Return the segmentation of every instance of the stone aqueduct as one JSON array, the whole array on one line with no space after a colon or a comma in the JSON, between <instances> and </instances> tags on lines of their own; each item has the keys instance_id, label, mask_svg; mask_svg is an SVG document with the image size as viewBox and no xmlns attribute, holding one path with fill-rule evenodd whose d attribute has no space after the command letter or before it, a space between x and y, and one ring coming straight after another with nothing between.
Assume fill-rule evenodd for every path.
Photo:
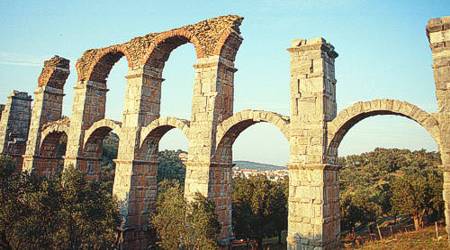
<instances>
[{"instance_id":1,"label":"stone aqueduct","mask_svg":"<svg viewBox=\"0 0 450 250\"><path fill-rule=\"evenodd\" d=\"M113 192L122 203L121 212L124 217L123 232L123 248L142 248L151 240L146 233L149 214L155 209L158 143L163 135L171 129L179 129L188 137L189 147L185 185L185 196L189 199L198 191L216 203L216 211L222 226L220 241L226 245L232 237L231 218L231 187L232 145L241 132L256 123L267 122L277 127L290 143L289 184L288 249L333 249L338 247L340 231L338 168L336 164L337 150L342 139L351 127L365 118L378 115L400 115L415 121L427 130L439 146L444 174L444 194L447 232L450 230L450 17L431 19L427 26L427 34L432 52L438 111L430 114L407 102L383 99L357 103L337 114L336 99L335 59L338 55L332 46L323 39L295 40L288 50L291 56L291 117L266 111L246 110L233 114L234 60L242 39L239 28L243 18L236 16L222 16L168 31L137 37L125 43L86 51L76 64L78 80L74 87L74 102L70 119L61 116L65 82L69 74L69 60L56 56L45 62L34 96L33 108L31 110L31 97L25 93L15 91L1 107L0 136L0 152L13 156L23 170L49 175L64 166L74 165L96 179L100 174L101 141L113 130L120 137ZM192 103L192 117L190 121L171 117L159 117L162 77L165 63L173 50L184 43L193 43L196 53L194 88ZM108 74L116 62L124 56L128 63L127 86L122 122L105 119L105 108Z\"/></svg>"}]
</instances>

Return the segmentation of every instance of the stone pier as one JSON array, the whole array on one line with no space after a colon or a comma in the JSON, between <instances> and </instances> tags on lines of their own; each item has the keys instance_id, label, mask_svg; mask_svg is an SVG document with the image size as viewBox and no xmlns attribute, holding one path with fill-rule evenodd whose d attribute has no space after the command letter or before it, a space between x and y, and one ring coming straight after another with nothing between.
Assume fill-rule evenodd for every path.
<instances>
[{"instance_id":1,"label":"stone pier","mask_svg":"<svg viewBox=\"0 0 450 250\"><path fill-rule=\"evenodd\" d=\"M443 196L445 203L445 207L446 229L448 234L450 234L450 16L432 19L428 23L426 30L432 52L434 76L435 81L436 93L438 108L438 112L434 114L439 123L440 135L439 140L440 142L439 149L442 161L442 168L444 172L444 181Z\"/></svg>"},{"instance_id":2,"label":"stone pier","mask_svg":"<svg viewBox=\"0 0 450 250\"><path fill-rule=\"evenodd\" d=\"M300 39L293 41L292 45L288 50L291 56L291 107L290 132L289 189L288 203L289 208L288 223L288 249L338 249L340 238L339 201L338 167L327 163L326 155L327 145L327 123L336 117L336 84L334 63L338 54L334 51L334 47L322 38L308 40Z\"/></svg>"},{"instance_id":3,"label":"stone pier","mask_svg":"<svg viewBox=\"0 0 450 250\"><path fill-rule=\"evenodd\" d=\"M50 175L57 172L59 167L62 167L63 163L62 157L65 153L56 151L65 151L65 144L68 142L62 138L67 136L63 131L50 131L42 138L44 127L53 127L51 123L62 119L62 111L64 92L64 86L69 73L69 60L56 56L44 62L44 66L38 80L38 86L34 93L35 97L33 105L29 135L27 143L26 150L24 157L23 170L31 172L36 171L43 175ZM61 138L64 145L62 150L59 150ZM69 119L66 119L66 127Z\"/></svg>"},{"instance_id":4,"label":"stone pier","mask_svg":"<svg viewBox=\"0 0 450 250\"><path fill-rule=\"evenodd\" d=\"M8 97L6 105L0 105L0 154L11 156L15 162L18 169L21 169L22 164L26 146L31 116L31 104L32 100L30 96L25 92L13 91Z\"/></svg>"}]
</instances>

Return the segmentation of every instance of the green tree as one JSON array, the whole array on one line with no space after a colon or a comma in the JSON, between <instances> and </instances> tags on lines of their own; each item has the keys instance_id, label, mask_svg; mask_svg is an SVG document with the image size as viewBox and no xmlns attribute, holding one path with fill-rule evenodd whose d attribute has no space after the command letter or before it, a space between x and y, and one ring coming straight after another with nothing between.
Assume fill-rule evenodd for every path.
<instances>
[{"instance_id":1,"label":"green tree","mask_svg":"<svg viewBox=\"0 0 450 250\"><path fill-rule=\"evenodd\" d=\"M187 206L187 216L186 225L188 229L188 245L193 246L189 249L217 249L217 244L216 240L220 232L221 227L217 217L215 213L215 205L214 203L198 193L197 193L193 202L189 202Z\"/></svg>"},{"instance_id":2,"label":"green tree","mask_svg":"<svg viewBox=\"0 0 450 250\"><path fill-rule=\"evenodd\" d=\"M233 179L233 191L232 198L233 212L232 210L234 232L237 238L254 239L258 242L259 249L262 249L262 242L263 238L271 236L278 236L281 242L281 232L287 228L287 189L288 181L284 180L280 182L272 182L262 175L246 178L240 177Z\"/></svg>"},{"instance_id":3,"label":"green tree","mask_svg":"<svg viewBox=\"0 0 450 250\"><path fill-rule=\"evenodd\" d=\"M220 231L220 225L214 212L215 208L215 204L199 194L197 194L194 201L188 202L184 199L182 189L179 183L166 181L163 181L161 186L165 188L159 192L157 202L157 208L156 212L151 219L153 225L159 237L159 244L161 248L166 249L217 249L217 244L216 239Z\"/></svg>"},{"instance_id":4,"label":"green tree","mask_svg":"<svg viewBox=\"0 0 450 250\"><path fill-rule=\"evenodd\" d=\"M413 217L415 229L418 230L422 227L425 216L431 214L435 211L439 212L442 211L442 206L443 202L442 197L442 173L435 169L424 169L420 170L416 169L410 169L395 178L392 184L392 190L393 194L392 199L393 209L400 214L407 214Z\"/></svg>"},{"instance_id":5,"label":"green tree","mask_svg":"<svg viewBox=\"0 0 450 250\"><path fill-rule=\"evenodd\" d=\"M101 183L94 181L87 181L85 174L72 167L68 167L63 173L61 180L62 189L61 190L62 205L60 210L64 230L62 232L61 243L71 249L100 249L113 248L116 237L116 229L119 225L120 221L120 217L118 211L118 204L114 201L110 192L102 187Z\"/></svg>"},{"instance_id":6,"label":"green tree","mask_svg":"<svg viewBox=\"0 0 450 250\"><path fill-rule=\"evenodd\" d=\"M287 200L288 195L286 191L288 190L288 184L289 182L287 178L271 183L272 185L269 191L269 202L270 220L274 230L278 238L278 243L281 244L282 242L282 232L287 230L288 205Z\"/></svg>"},{"instance_id":7,"label":"green tree","mask_svg":"<svg viewBox=\"0 0 450 250\"><path fill-rule=\"evenodd\" d=\"M357 155L352 155L339 158L339 164L343 167L340 171L340 193L341 215L341 226L342 230L349 230L354 227L361 226L377 220L386 216L397 216L399 212L398 209L393 209L392 198L394 192L392 187L394 180L399 176L408 171L421 171L427 169L436 169L440 164L440 157L438 153L434 152L427 152L424 150L412 151L404 149L388 149L378 148L373 151ZM433 196L437 200L441 199L441 194L436 186ZM438 210L434 210L433 215L437 218L443 215ZM437 186L442 186L442 182L441 181L432 183ZM435 178L442 178L438 176Z\"/></svg>"},{"instance_id":8,"label":"green tree","mask_svg":"<svg viewBox=\"0 0 450 250\"><path fill-rule=\"evenodd\" d=\"M161 190L158 194L157 201L157 208L156 212L151 219L153 225L158 233L160 246L164 249L178 249L182 241L183 237L187 234L185 226L185 201L178 183L172 186L166 186L165 190Z\"/></svg>"},{"instance_id":9,"label":"green tree","mask_svg":"<svg viewBox=\"0 0 450 250\"><path fill-rule=\"evenodd\" d=\"M101 169L100 182L104 187L112 193L115 173L115 164L114 159L116 159L118 152L119 138L117 134L110 132L104 139L102 143Z\"/></svg>"},{"instance_id":10,"label":"green tree","mask_svg":"<svg viewBox=\"0 0 450 250\"><path fill-rule=\"evenodd\" d=\"M0 208L0 245L5 249L23 249L50 248L56 244L56 240L54 236L58 232L60 223L58 211L60 207L58 192L59 188L56 182L49 180L39 178L39 177L15 171L16 169L13 162L8 158L0 157L0 193L2 202Z\"/></svg>"},{"instance_id":11,"label":"green tree","mask_svg":"<svg viewBox=\"0 0 450 250\"><path fill-rule=\"evenodd\" d=\"M159 182L163 180L177 180L179 183L184 184L185 174L186 170L185 166L179 157L180 153L185 152L181 150L174 151L176 150L165 150L159 152L158 157L159 164L158 165L158 174L157 178Z\"/></svg>"},{"instance_id":12,"label":"green tree","mask_svg":"<svg viewBox=\"0 0 450 250\"><path fill-rule=\"evenodd\" d=\"M49 179L31 174L14 171L14 167L10 159L0 158L0 193L2 202L0 206L0 245L2 249L106 249L114 247L115 235L115 230L119 222L119 214L117 210L117 205L112 199L111 194L102 189L98 182L86 182L84 174L72 168L68 168L62 175Z\"/></svg>"},{"instance_id":13,"label":"green tree","mask_svg":"<svg viewBox=\"0 0 450 250\"><path fill-rule=\"evenodd\" d=\"M362 189L353 191L349 191L343 192L340 196L341 225L343 229L349 230L359 225L364 225L374 221L382 214L382 209L371 190L366 188L367 189Z\"/></svg>"}]
</instances>

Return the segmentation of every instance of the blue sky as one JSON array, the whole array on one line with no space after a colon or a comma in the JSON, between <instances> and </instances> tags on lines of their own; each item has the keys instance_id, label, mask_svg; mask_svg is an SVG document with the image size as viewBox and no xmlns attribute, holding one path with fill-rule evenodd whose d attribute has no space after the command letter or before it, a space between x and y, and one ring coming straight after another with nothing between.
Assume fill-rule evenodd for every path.
<instances>
[{"instance_id":1,"label":"blue sky","mask_svg":"<svg viewBox=\"0 0 450 250\"><path fill-rule=\"evenodd\" d=\"M85 50L127 41L133 37L152 32L162 31L220 15L235 14L245 17L241 29L244 40L236 59L235 98L235 112L248 108L269 110L289 115L289 55L286 49L294 38L309 38L321 36L334 45L340 55L336 61L337 97L339 111L357 101L379 98L394 98L411 102L430 112L436 111L431 54L425 34L425 26L429 18L450 15L450 1L370 1L342 0L226 1L74 1L17 1L1 0L0 8L0 103L5 102L7 95L14 89L33 92L44 60L56 54L71 59L71 74L66 84L64 107L64 114L70 115L76 76L75 63ZM344 139L340 148L340 155L364 152L377 147L393 147L436 150L436 145L424 129L408 119L390 116L383 116L366 119L355 126ZM172 53L165 67L162 99L162 114L190 119L193 78L194 50L190 44L180 47ZM234 159L283 164L288 160L288 142L275 128L267 124L258 124L243 132L234 145ZM122 58L113 69L108 80L108 94L107 117L120 121L125 87L126 61ZM161 142L161 148L187 148L187 141L180 132L175 130L168 133Z\"/></svg>"}]
</instances>

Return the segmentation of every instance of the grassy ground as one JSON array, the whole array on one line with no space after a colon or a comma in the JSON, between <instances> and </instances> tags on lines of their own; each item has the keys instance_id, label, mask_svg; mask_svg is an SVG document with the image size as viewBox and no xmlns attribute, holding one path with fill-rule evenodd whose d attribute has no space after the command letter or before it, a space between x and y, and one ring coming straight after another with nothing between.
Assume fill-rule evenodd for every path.
<instances>
[{"instance_id":1,"label":"grassy ground","mask_svg":"<svg viewBox=\"0 0 450 250\"><path fill-rule=\"evenodd\" d=\"M447 239L445 228L439 226L439 240L436 239L434 226L430 226L418 231L414 231L403 233L398 233L393 236L385 237L385 239L383 240L367 242L363 243L362 246L353 246L349 244L345 244L345 249L363 249L370 250L374 249L405 250L419 250L446 249L450 249Z\"/></svg>"},{"instance_id":2,"label":"grassy ground","mask_svg":"<svg viewBox=\"0 0 450 250\"><path fill-rule=\"evenodd\" d=\"M392 237L387 233L382 233L385 235L383 240L366 241L360 245L353 245L349 243L344 243L344 249L382 250L431 250L450 249L447 238L447 234L444 227L440 226L438 230L439 232L439 240L436 239L434 224L419 231L412 231L399 233L395 233ZM285 237L283 237L283 243L279 245L276 237L272 238L268 238L264 239L264 249L276 250L281 249L286 249ZM252 249L242 246L240 247L234 247L231 249L237 250Z\"/></svg>"},{"instance_id":3,"label":"grassy ground","mask_svg":"<svg viewBox=\"0 0 450 250\"><path fill-rule=\"evenodd\" d=\"M278 244L278 239L277 237L267 238L263 240L263 248L267 250L285 250L286 248L286 238L283 234L282 240L282 244ZM233 250L243 250L252 249L251 247L241 246L235 246L237 247L232 247ZM256 245L255 245L253 249L256 249Z\"/></svg>"}]
</instances>

